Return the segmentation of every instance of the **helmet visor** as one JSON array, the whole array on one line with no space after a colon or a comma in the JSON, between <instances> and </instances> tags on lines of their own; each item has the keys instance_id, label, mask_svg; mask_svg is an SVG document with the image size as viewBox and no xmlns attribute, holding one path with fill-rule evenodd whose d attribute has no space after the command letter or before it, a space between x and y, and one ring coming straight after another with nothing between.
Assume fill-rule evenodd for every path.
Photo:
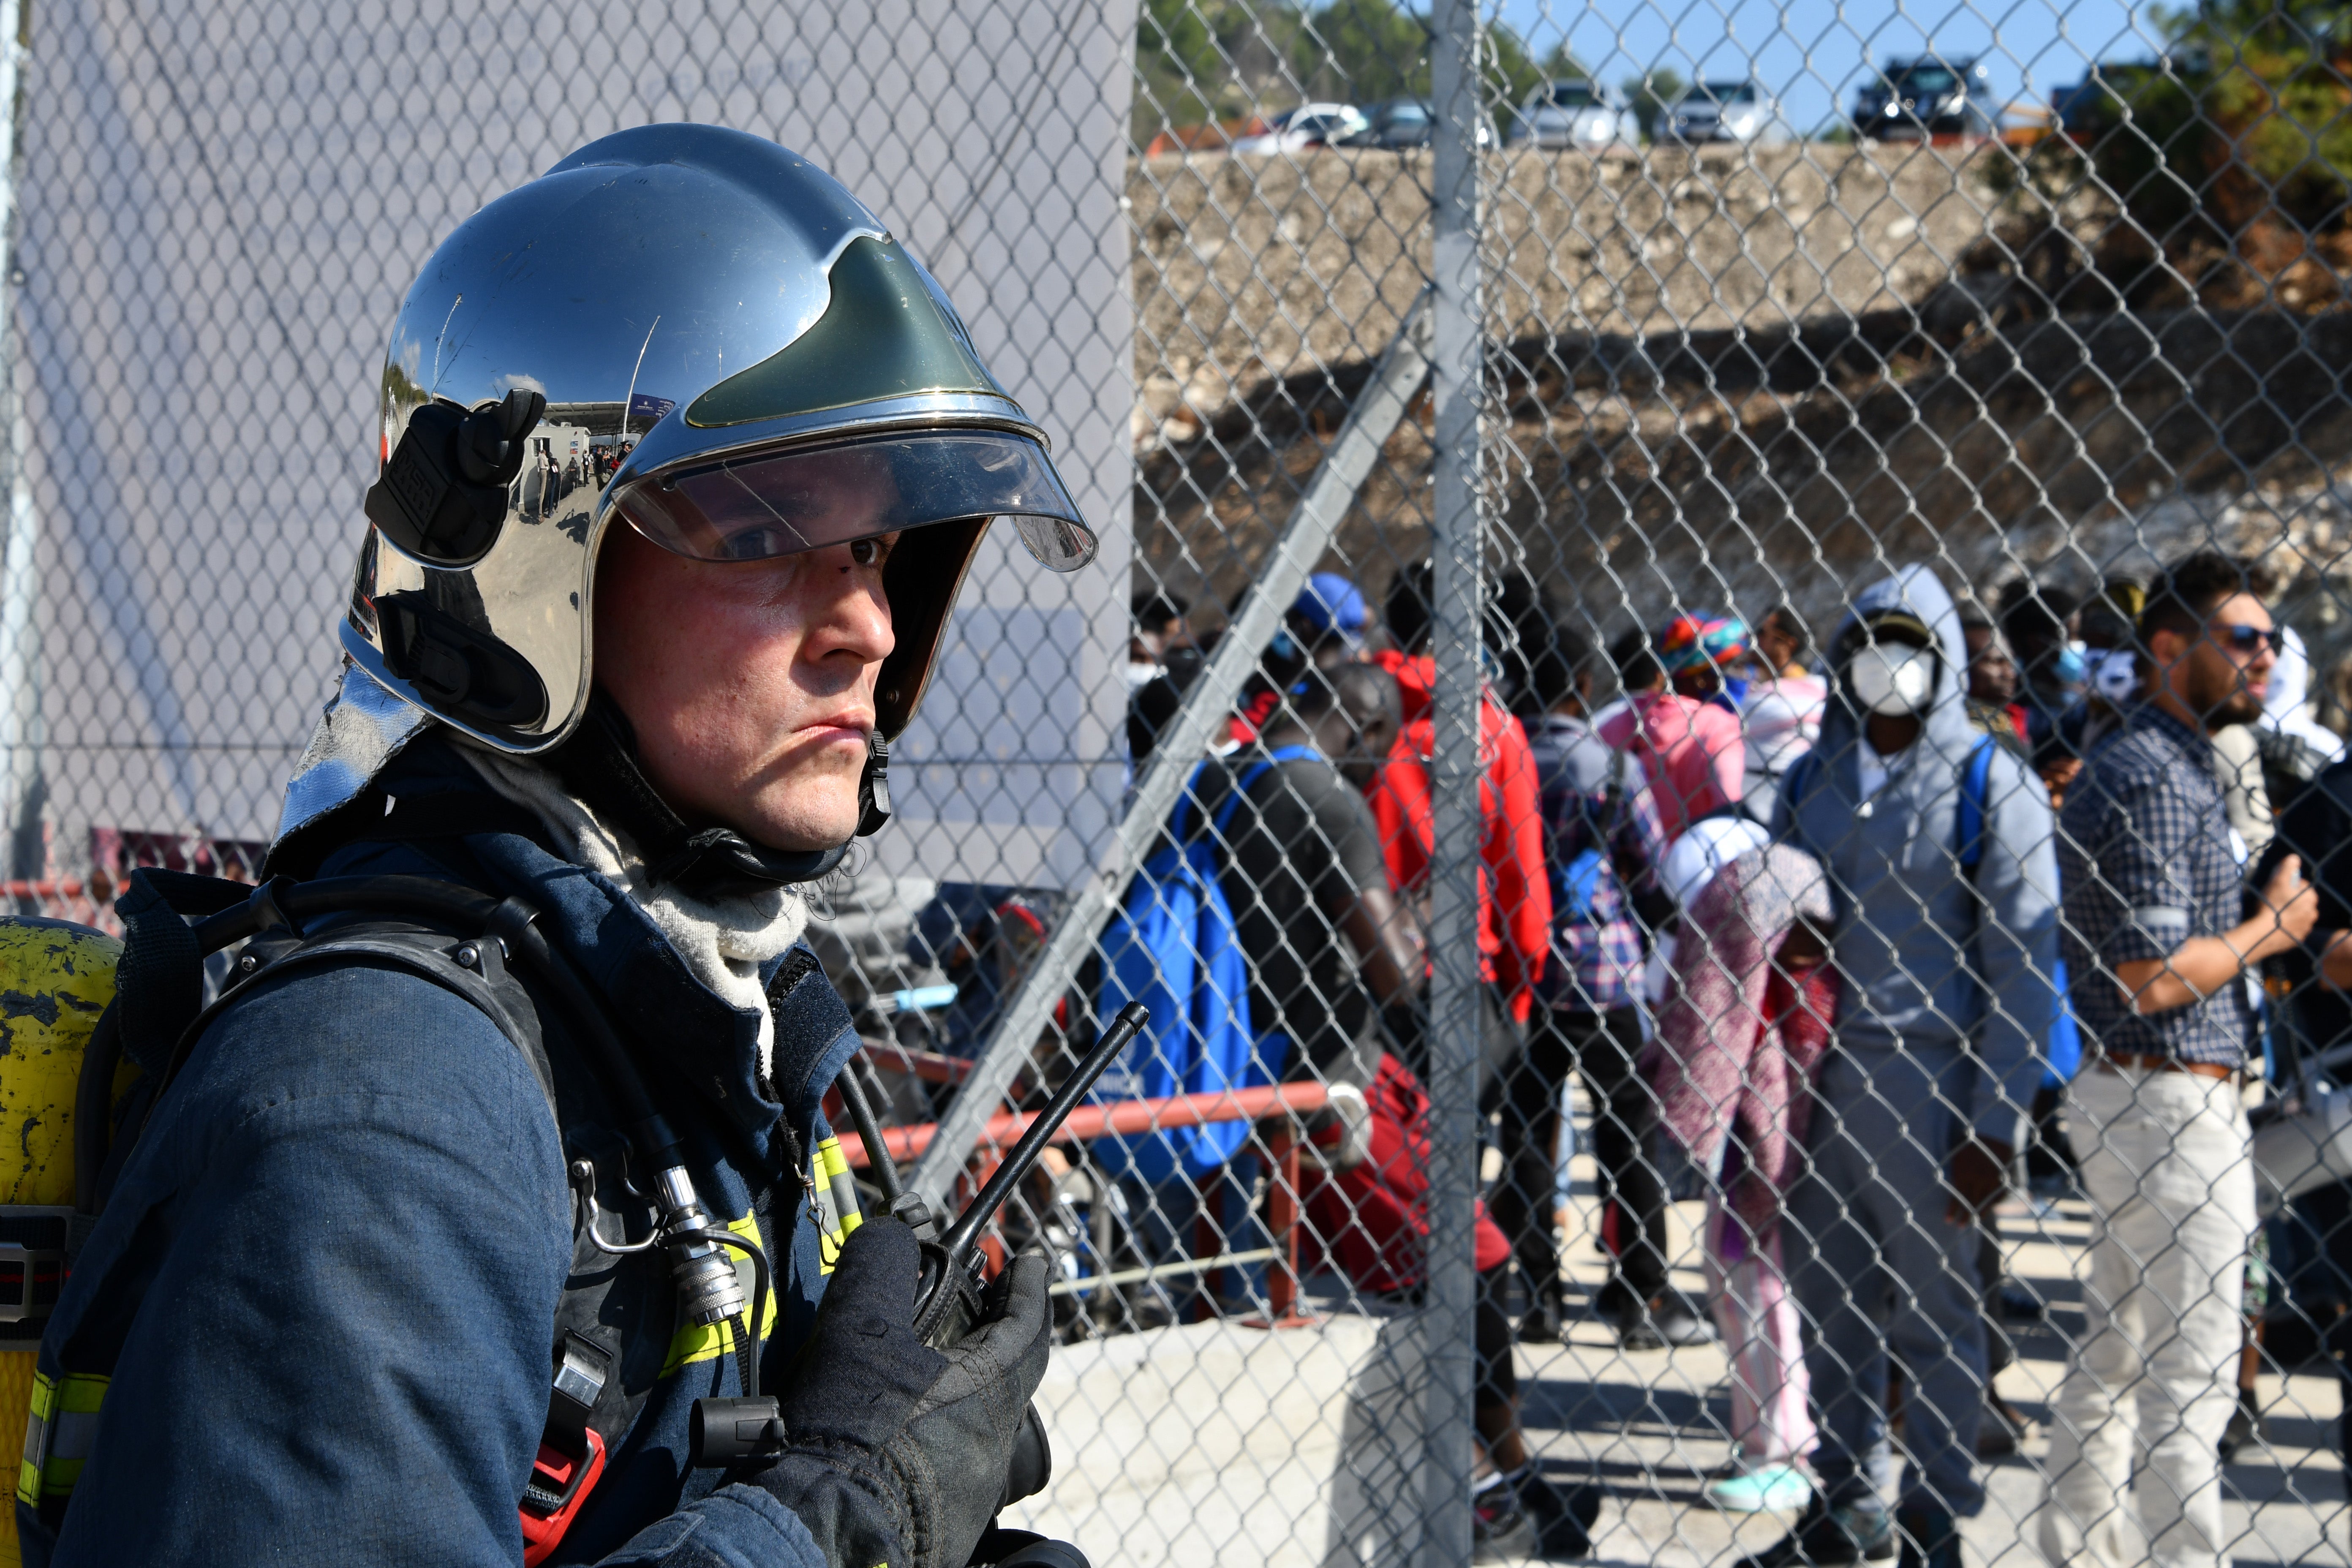
<instances>
[{"instance_id":1,"label":"helmet visor","mask_svg":"<svg viewBox=\"0 0 2352 1568\"><path fill-rule=\"evenodd\" d=\"M993 431L932 431L878 437L817 448L765 452L667 472L631 482L614 502L636 531L675 554L710 562L748 562L802 552L949 521L1002 517L1010 521L1033 555L1051 571L1071 572L1092 561L1097 545L1039 443L1026 437Z\"/></svg>"}]
</instances>

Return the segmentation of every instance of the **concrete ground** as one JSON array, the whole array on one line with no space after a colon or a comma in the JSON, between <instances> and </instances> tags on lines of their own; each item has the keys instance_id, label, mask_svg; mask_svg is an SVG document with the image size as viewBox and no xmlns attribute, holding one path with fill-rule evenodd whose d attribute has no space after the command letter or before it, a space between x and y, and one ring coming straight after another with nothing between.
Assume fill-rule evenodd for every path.
<instances>
[{"instance_id":1,"label":"concrete ground","mask_svg":"<svg viewBox=\"0 0 2352 1568\"><path fill-rule=\"evenodd\" d=\"M1591 1561L1613 1564L1704 1564L1717 1568L1779 1538L1788 1517L1721 1514L1704 1501L1706 1479L1729 1456L1727 1367L1719 1345L1637 1353L1621 1352L1609 1327L1588 1315L1563 1346L1522 1346L1523 1418L1549 1471L1566 1478L1595 1464L1611 1493ZM2025 1521L2041 1500L2051 1403L2064 1372L2068 1343L2084 1327L2075 1268L2087 1235L2087 1212L2078 1200L2050 1205L2008 1203L2000 1218L2011 1276L2050 1303L2045 1321L2010 1325L2019 1359L1998 1380L2000 1391L2040 1428L2018 1455L1990 1466L1987 1509L1964 1528L1970 1561L1992 1568L2024 1568L2042 1563ZM2224 1474L2229 1553L2238 1565L2352 1563L2352 1529L2336 1445L2341 1396L2333 1376L2264 1374L2258 1384L2268 1427L2266 1442L2245 1449ZM1677 1205L1677 1247L1689 1268L1677 1270L1675 1283L1700 1297L1695 1236L1698 1205ZM1580 1239L1570 1248L1570 1269L1581 1293L1597 1288L1603 1275L1591 1244ZM1579 1182L1579 1208L1588 1221L1594 1208L1587 1182Z\"/></svg>"},{"instance_id":2,"label":"concrete ground","mask_svg":"<svg viewBox=\"0 0 2352 1568\"><path fill-rule=\"evenodd\" d=\"M1312 1328L1270 1332L1227 1320L1128 1334L1058 1349L1040 1398L1057 1454L1055 1485L1008 1519L1076 1542L1097 1564L1271 1564L1340 1568L1402 1563L1416 1543L1423 1483L1418 1385L1426 1370L1416 1321L1339 1311ZM1779 1537L1786 1517L1725 1515L1704 1500L1706 1479L1728 1457L1727 1364L1718 1345L1629 1354L1587 1307L1603 1275L1592 1236L1591 1172L1580 1160L1568 1263L1577 1315L1568 1344L1518 1347L1525 1428L1546 1472L1569 1481L1596 1472L1608 1490L1591 1563L1725 1567ZM2332 1376L2264 1374L2260 1385L2269 1432L2225 1472L2230 1555L2238 1564L2352 1564L2352 1525L2335 1445L2341 1397ZM2042 1428L2082 1316L2075 1272L2088 1228L2084 1205L2069 1199L2051 1205L2011 1201L2000 1216L2011 1276L2049 1302L2044 1320L2010 1325L2020 1358L1999 1380L2010 1402ZM2022 1568L2042 1563L2024 1523L2040 1500L2047 1436L2035 1432L2020 1454L1990 1468L1989 1507L1965 1529L1972 1564ZM1677 1286L1697 1297L1696 1204L1676 1207Z\"/></svg>"}]
</instances>

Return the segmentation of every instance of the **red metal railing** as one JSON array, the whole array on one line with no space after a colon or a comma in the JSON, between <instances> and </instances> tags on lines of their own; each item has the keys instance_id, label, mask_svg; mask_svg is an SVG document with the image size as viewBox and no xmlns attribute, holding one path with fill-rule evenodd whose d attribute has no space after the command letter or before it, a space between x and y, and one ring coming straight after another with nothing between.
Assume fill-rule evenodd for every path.
<instances>
[{"instance_id":1,"label":"red metal railing","mask_svg":"<svg viewBox=\"0 0 2352 1568\"><path fill-rule=\"evenodd\" d=\"M866 1059L877 1068L897 1071L927 1082L949 1085L959 1085L968 1078L972 1067L968 1060L941 1054L906 1047L888 1042L867 1040L863 1044Z\"/></svg>"},{"instance_id":2,"label":"red metal railing","mask_svg":"<svg viewBox=\"0 0 2352 1568\"><path fill-rule=\"evenodd\" d=\"M1269 1176L1265 1222L1276 1244L1267 1272L1268 1316L1248 1323L1269 1328L1294 1327L1312 1321L1297 1312L1300 1274L1297 1235L1303 1209L1297 1118L1324 1108L1328 1091L1320 1083L1295 1083L1152 1100L1136 1100L1077 1108L1051 1138L1055 1144L1087 1142L1107 1136L1131 1135L1240 1121L1271 1122L1251 1152ZM965 1176L971 1192L984 1184L1003 1156L1037 1121L1038 1112L1011 1112L992 1119ZM936 1136L935 1123L884 1130L883 1140L894 1163L904 1163L919 1156ZM854 1170L869 1166L870 1154L854 1130L839 1132L844 1156ZM898 1056L929 1056L868 1044L869 1060L899 1070ZM1195 1244L1203 1256L1216 1256L1222 1237L1205 1218ZM991 1237L992 1263L1002 1265L1001 1244Z\"/></svg>"}]
</instances>

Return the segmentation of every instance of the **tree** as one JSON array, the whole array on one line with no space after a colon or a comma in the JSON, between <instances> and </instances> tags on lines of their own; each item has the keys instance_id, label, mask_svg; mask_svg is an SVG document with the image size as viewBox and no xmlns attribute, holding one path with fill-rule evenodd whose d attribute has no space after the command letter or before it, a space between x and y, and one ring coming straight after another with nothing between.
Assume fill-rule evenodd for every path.
<instances>
[{"instance_id":1,"label":"tree","mask_svg":"<svg viewBox=\"0 0 2352 1568\"><path fill-rule=\"evenodd\" d=\"M1431 34L1425 18L1400 8L1390 0L1335 0L1308 15L1293 45L1297 77L1310 98L1326 98L1362 103L1405 95L1427 95L1431 90Z\"/></svg>"},{"instance_id":2,"label":"tree","mask_svg":"<svg viewBox=\"0 0 2352 1568\"><path fill-rule=\"evenodd\" d=\"M1428 96L1432 91L1432 25L1428 13L1409 11L1388 0L1332 0L1308 16L1298 36L1298 74L1310 97L1336 98L1363 103L1402 95ZM1487 109L1518 102L1540 82L1557 76L1584 77L1584 69L1559 46L1539 63L1516 29L1498 23L1488 29L1483 52L1483 96Z\"/></svg>"},{"instance_id":3,"label":"tree","mask_svg":"<svg viewBox=\"0 0 2352 1568\"><path fill-rule=\"evenodd\" d=\"M2227 236L2280 221L2306 232L2342 226L2352 193L2352 6L2342 0L2221 0L2191 10L2154 12L2168 47L2157 61L2098 66L2065 106L2067 141L2057 144L2056 157L2085 157L2100 181L2128 206L2141 227L2162 241L2180 241L2200 224Z\"/></svg>"},{"instance_id":4,"label":"tree","mask_svg":"<svg viewBox=\"0 0 2352 1568\"><path fill-rule=\"evenodd\" d=\"M1486 101L1489 106L1516 106L1541 82L1553 79L1583 79L1589 73L1567 50L1564 43L1557 45L1540 62L1536 59L1520 36L1508 26L1498 24L1489 32L1486 63Z\"/></svg>"},{"instance_id":5,"label":"tree","mask_svg":"<svg viewBox=\"0 0 2352 1568\"><path fill-rule=\"evenodd\" d=\"M1650 70L1644 75L1630 76L1621 83L1639 123L1643 141L1655 142L1660 125L1675 102L1684 95L1686 84L1673 68L1660 66Z\"/></svg>"}]
</instances>

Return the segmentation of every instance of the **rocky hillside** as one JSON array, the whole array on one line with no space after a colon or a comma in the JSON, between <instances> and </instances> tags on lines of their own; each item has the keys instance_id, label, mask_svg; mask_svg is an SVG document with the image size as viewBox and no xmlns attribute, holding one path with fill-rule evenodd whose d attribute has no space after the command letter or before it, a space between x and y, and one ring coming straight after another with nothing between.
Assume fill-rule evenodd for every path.
<instances>
[{"instance_id":1,"label":"rocky hillside","mask_svg":"<svg viewBox=\"0 0 2352 1568\"><path fill-rule=\"evenodd\" d=\"M1680 605L1731 604L1751 614L1787 598L1825 628L1852 588L1895 565L1927 559L1984 595L2022 573L2082 586L2208 537L2271 560L2324 670L2352 650L2347 574L2352 424L2340 371L2352 358L2352 314L2206 309L2106 279L2135 255L2128 224L2085 193L2011 188L1990 152L1969 164L1918 152L1801 147L1746 158L1719 151L1601 162L1528 153L1507 162L1491 215L1507 280L1494 306L1502 519L1514 549L1601 635ZM1253 573L1426 266L1425 172L1409 156L1333 154L1258 172L1233 160L1158 160L1137 170L1141 574L1187 593L1231 603ZM1426 400L1350 514L1330 562L1375 587L1426 549Z\"/></svg>"}]
</instances>

